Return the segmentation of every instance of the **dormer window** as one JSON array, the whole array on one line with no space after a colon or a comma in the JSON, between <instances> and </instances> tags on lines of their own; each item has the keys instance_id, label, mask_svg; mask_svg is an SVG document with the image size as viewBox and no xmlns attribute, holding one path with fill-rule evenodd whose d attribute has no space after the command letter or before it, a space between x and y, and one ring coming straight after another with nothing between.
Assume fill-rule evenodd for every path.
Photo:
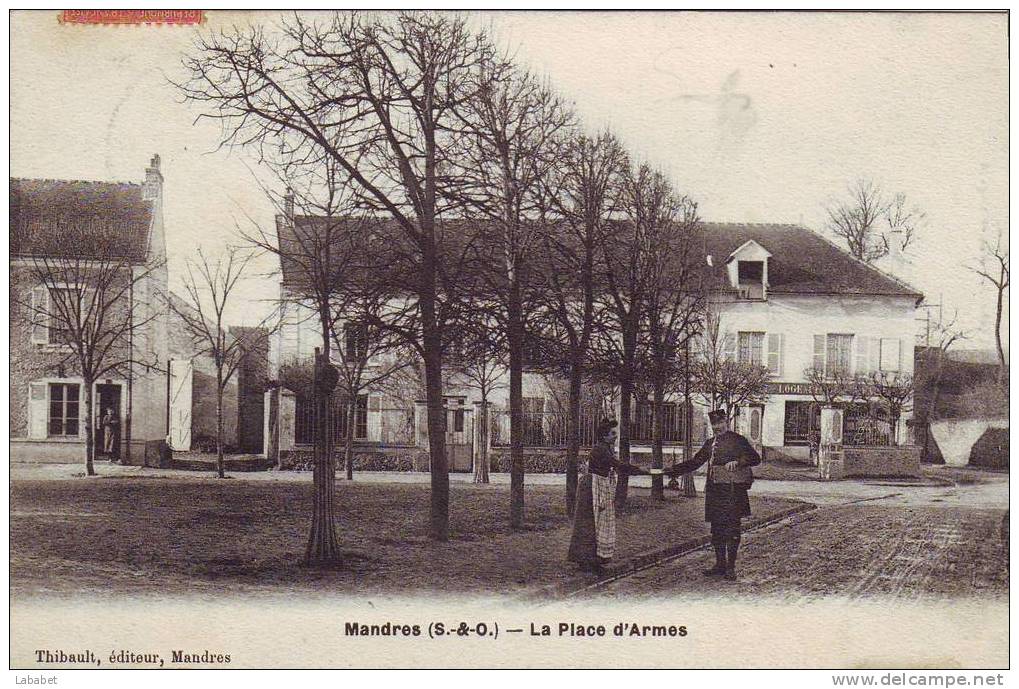
<instances>
[{"instance_id":1,"label":"dormer window","mask_svg":"<svg viewBox=\"0 0 1019 689\"><path fill-rule=\"evenodd\" d=\"M751 300L767 300L768 278L768 261L771 255L768 251L754 240L749 240L731 253L727 261L728 273L731 285L737 292L740 299Z\"/></svg>"},{"instance_id":2,"label":"dormer window","mask_svg":"<svg viewBox=\"0 0 1019 689\"><path fill-rule=\"evenodd\" d=\"M747 299L760 300L764 299L764 261L738 261L738 287L741 298Z\"/></svg>"}]
</instances>

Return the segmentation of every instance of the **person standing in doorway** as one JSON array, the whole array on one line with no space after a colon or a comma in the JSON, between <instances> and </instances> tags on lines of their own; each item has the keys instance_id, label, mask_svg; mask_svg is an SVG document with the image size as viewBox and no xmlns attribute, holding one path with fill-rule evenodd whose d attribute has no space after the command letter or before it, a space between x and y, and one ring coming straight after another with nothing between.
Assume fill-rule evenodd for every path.
<instances>
[{"instance_id":1,"label":"person standing in doorway","mask_svg":"<svg viewBox=\"0 0 1019 689\"><path fill-rule=\"evenodd\" d=\"M693 457L666 470L667 475L676 476L693 471L706 463L708 467L705 489L705 520L711 523L711 542L714 548L716 561L714 567L704 572L705 576L722 576L731 581L736 581L736 560L741 537L741 518L751 514L748 493L753 481L752 467L761 463L761 457L744 436L729 430L727 414L722 410L713 410L708 415L714 434Z\"/></svg>"},{"instance_id":2,"label":"person standing in doorway","mask_svg":"<svg viewBox=\"0 0 1019 689\"><path fill-rule=\"evenodd\" d=\"M113 454L116 447L116 437L118 432L119 422L114 413L112 408L106 408L100 422L100 426L103 432L103 449L105 454L109 457L111 462L117 462L117 457Z\"/></svg>"}]
</instances>

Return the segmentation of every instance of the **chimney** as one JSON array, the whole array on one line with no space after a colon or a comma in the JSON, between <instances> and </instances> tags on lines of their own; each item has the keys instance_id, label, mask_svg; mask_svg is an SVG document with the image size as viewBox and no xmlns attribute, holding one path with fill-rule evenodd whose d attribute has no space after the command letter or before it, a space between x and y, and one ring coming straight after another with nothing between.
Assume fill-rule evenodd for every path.
<instances>
[{"instance_id":1,"label":"chimney","mask_svg":"<svg viewBox=\"0 0 1019 689\"><path fill-rule=\"evenodd\" d=\"M295 202L293 189L289 187L286 190L284 197L284 214L287 221L293 225L295 212L294 203Z\"/></svg>"},{"instance_id":2,"label":"chimney","mask_svg":"<svg viewBox=\"0 0 1019 689\"><path fill-rule=\"evenodd\" d=\"M902 268L902 244L904 236L902 230L898 228L891 228L887 234L888 252L887 257L888 261L887 265L890 272L897 275Z\"/></svg>"},{"instance_id":3,"label":"chimney","mask_svg":"<svg viewBox=\"0 0 1019 689\"><path fill-rule=\"evenodd\" d=\"M159 198L162 192L163 177L160 171L160 155L154 154L151 159L149 166L146 169L146 175L145 182L143 186L143 198L147 200L151 200Z\"/></svg>"}]
</instances>

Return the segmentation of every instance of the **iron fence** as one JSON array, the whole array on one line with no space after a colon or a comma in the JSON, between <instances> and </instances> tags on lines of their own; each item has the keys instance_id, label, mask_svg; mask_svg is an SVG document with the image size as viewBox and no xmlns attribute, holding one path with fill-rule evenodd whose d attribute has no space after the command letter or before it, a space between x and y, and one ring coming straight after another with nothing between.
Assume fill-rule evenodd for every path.
<instances>
[{"instance_id":1,"label":"iron fence","mask_svg":"<svg viewBox=\"0 0 1019 689\"><path fill-rule=\"evenodd\" d=\"M563 449L567 446L568 434L568 416L566 412L556 411L522 412L523 443L526 448ZM682 443L685 438L685 413L682 405L666 404L663 412L662 442L671 444ZM651 444L653 435L653 407L649 405L638 405L631 418L630 443ZM497 409L490 411L490 435L492 447L503 448L510 446L510 411ZM595 428L603 414L599 411L581 411L580 424L581 447L592 447L595 440Z\"/></svg>"}]
</instances>

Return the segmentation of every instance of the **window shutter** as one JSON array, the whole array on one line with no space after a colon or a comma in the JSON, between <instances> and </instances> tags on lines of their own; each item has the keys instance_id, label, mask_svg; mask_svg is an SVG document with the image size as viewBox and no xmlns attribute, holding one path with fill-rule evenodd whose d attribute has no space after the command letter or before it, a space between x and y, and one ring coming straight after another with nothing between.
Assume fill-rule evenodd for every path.
<instances>
[{"instance_id":1,"label":"window shutter","mask_svg":"<svg viewBox=\"0 0 1019 689\"><path fill-rule=\"evenodd\" d=\"M813 357L813 368L820 372L824 372L825 368L825 344L826 340L825 335L821 334L814 334Z\"/></svg>"},{"instance_id":2,"label":"window shutter","mask_svg":"<svg viewBox=\"0 0 1019 689\"><path fill-rule=\"evenodd\" d=\"M781 375L782 334L778 333L769 333L767 336L768 352L767 358L768 364L768 368L772 375L777 377Z\"/></svg>"},{"instance_id":3,"label":"window shutter","mask_svg":"<svg viewBox=\"0 0 1019 689\"><path fill-rule=\"evenodd\" d=\"M870 338L866 336L856 335L856 352L855 373L859 376L868 372L869 364L869 353L868 349Z\"/></svg>"},{"instance_id":4,"label":"window shutter","mask_svg":"<svg viewBox=\"0 0 1019 689\"><path fill-rule=\"evenodd\" d=\"M736 347L737 343L735 334L731 333L725 333L723 337L723 358L730 361L736 361Z\"/></svg>"},{"instance_id":5,"label":"window shutter","mask_svg":"<svg viewBox=\"0 0 1019 689\"><path fill-rule=\"evenodd\" d=\"M48 311L49 307L48 298L48 289L44 286L38 286L32 289L31 296L31 311L30 315L31 333L31 342L34 344L48 344Z\"/></svg>"},{"instance_id":6,"label":"window shutter","mask_svg":"<svg viewBox=\"0 0 1019 689\"><path fill-rule=\"evenodd\" d=\"M47 417L48 407L47 384L34 382L29 384L28 425L28 437L35 439L43 439L47 437Z\"/></svg>"},{"instance_id":7,"label":"window shutter","mask_svg":"<svg viewBox=\"0 0 1019 689\"><path fill-rule=\"evenodd\" d=\"M877 337L872 337L867 339L869 340L869 367L871 371L879 371L881 367L880 365L881 359L881 338Z\"/></svg>"},{"instance_id":8,"label":"window shutter","mask_svg":"<svg viewBox=\"0 0 1019 689\"><path fill-rule=\"evenodd\" d=\"M898 341L898 370L900 374L904 373L904 363L903 346L903 342L901 338Z\"/></svg>"}]
</instances>

